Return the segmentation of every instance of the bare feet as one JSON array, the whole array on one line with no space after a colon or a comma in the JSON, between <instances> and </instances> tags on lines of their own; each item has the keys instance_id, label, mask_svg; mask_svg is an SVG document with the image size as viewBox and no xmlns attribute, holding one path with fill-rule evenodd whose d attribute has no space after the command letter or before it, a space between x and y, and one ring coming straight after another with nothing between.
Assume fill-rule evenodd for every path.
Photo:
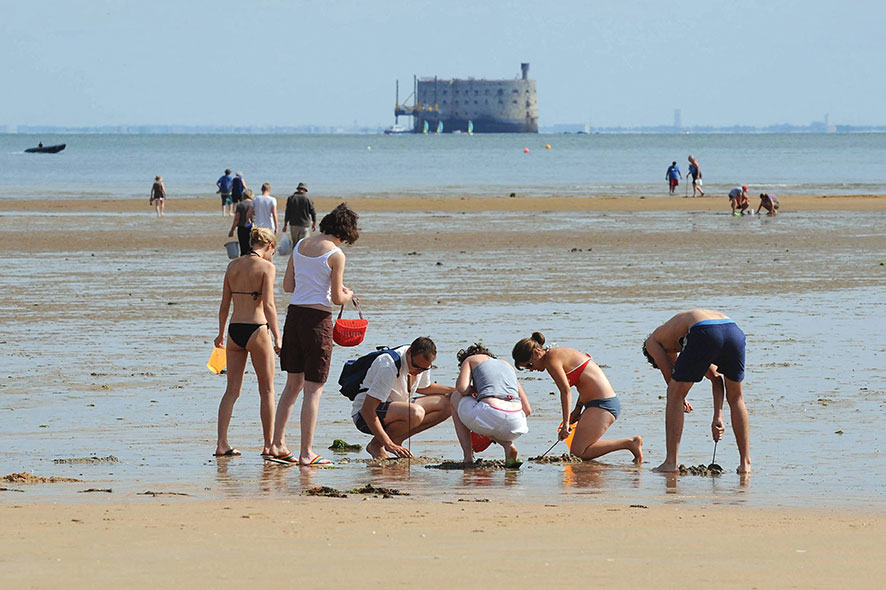
<instances>
[{"instance_id":1,"label":"bare feet","mask_svg":"<svg viewBox=\"0 0 886 590\"><path fill-rule=\"evenodd\" d=\"M217 446L217 448L214 454L215 457L232 457L241 455L240 451L232 447L228 446L225 448L221 446Z\"/></svg>"},{"instance_id":2,"label":"bare feet","mask_svg":"<svg viewBox=\"0 0 886 590\"><path fill-rule=\"evenodd\" d=\"M367 444L366 448L367 452L375 459L382 459L389 458L388 454L380 443L374 438Z\"/></svg>"},{"instance_id":3,"label":"bare feet","mask_svg":"<svg viewBox=\"0 0 886 590\"><path fill-rule=\"evenodd\" d=\"M750 462L749 458L748 460L742 462L737 469L735 473L742 474L749 474L751 471Z\"/></svg>"},{"instance_id":4,"label":"bare feet","mask_svg":"<svg viewBox=\"0 0 886 590\"><path fill-rule=\"evenodd\" d=\"M631 439L631 443L629 449L632 453L634 457L634 463L641 464L643 460L642 445L643 443L641 435L637 435Z\"/></svg>"},{"instance_id":5,"label":"bare feet","mask_svg":"<svg viewBox=\"0 0 886 590\"><path fill-rule=\"evenodd\" d=\"M663 473L673 473L678 471L677 467L675 463L665 462L653 469L654 472Z\"/></svg>"},{"instance_id":6,"label":"bare feet","mask_svg":"<svg viewBox=\"0 0 886 590\"><path fill-rule=\"evenodd\" d=\"M289 450L285 444L278 446L273 444L265 451L262 452L265 454L276 457L282 457L291 454Z\"/></svg>"}]
</instances>

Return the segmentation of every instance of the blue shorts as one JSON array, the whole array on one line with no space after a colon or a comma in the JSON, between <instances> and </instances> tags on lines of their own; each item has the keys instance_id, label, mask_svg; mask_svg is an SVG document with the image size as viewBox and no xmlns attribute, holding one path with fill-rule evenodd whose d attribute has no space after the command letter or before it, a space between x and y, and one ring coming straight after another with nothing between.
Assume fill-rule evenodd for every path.
<instances>
[{"instance_id":1,"label":"blue shorts","mask_svg":"<svg viewBox=\"0 0 886 590\"><path fill-rule=\"evenodd\" d=\"M617 396L614 396L609 398L604 398L592 400L584 404L584 409L587 410L588 408L595 407L608 411L617 419L621 409L620 402Z\"/></svg>"},{"instance_id":2,"label":"blue shorts","mask_svg":"<svg viewBox=\"0 0 886 590\"><path fill-rule=\"evenodd\" d=\"M672 378L680 382L700 382L704 377L710 365L714 364L718 367L718 371L734 382L742 382L745 371L745 335L733 320L726 318L700 321L692 326L686 336L680 340L684 343L673 369Z\"/></svg>"},{"instance_id":3,"label":"blue shorts","mask_svg":"<svg viewBox=\"0 0 886 590\"><path fill-rule=\"evenodd\" d=\"M365 420L361 414L357 414L353 419L355 425L360 432L371 435L373 434ZM385 424L385 420L387 412L392 402L388 401L379 404L376 409L376 414L384 427Z\"/></svg>"}]
</instances>

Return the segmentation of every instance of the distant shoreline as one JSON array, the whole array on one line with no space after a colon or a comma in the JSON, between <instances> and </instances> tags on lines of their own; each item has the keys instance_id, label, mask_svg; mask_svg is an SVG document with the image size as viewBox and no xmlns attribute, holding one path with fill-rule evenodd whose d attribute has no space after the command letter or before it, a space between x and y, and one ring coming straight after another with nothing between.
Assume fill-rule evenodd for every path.
<instances>
[{"instance_id":1,"label":"distant shoreline","mask_svg":"<svg viewBox=\"0 0 886 590\"><path fill-rule=\"evenodd\" d=\"M452 212L511 211L617 211L632 212L655 211L684 211L729 212L728 200L722 195L711 197L614 196L608 195L581 197L566 196L527 197L431 197L415 195L399 195L388 197L366 196L330 197L314 197L318 211L330 210L341 201L351 202L358 211L386 212L409 211ZM122 198L118 199L78 197L70 199L47 200L43 199L0 198L0 212L139 212L152 211L147 199ZM794 211L882 211L886 210L886 194L864 194L857 195L779 195L783 213ZM167 201L167 211L176 213L216 212L219 208L217 196L176 198L173 194ZM280 209L284 206L286 197L277 195ZM755 209L759 199L754 196L750 200Z\"/></svg>"}]
</instances>

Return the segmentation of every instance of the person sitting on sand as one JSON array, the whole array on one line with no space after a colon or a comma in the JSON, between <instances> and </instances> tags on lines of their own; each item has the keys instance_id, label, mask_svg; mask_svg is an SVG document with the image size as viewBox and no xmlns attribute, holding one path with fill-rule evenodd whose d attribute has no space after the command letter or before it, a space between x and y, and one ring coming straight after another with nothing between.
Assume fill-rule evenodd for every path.
<instances>
[{"instance_id":1,"label":"person sitting on sand","mask_svg":"<svg viewBox=\"0 0 886 590\"><path fill-rule=\"evenodd\" d=\"M777 215L780 205L778 198L774 195L771 195L767 193L761 193L760 196L761 201L755 213L758 215L761 209L766 209L769 215L773 216Z\"/></svg>"},{"instance_id":2,"label":"person sitting on sand","mask_svg":"<svg viewBox=\"0 0 886 590\"><path fill-rule=\"evenodd\" d=\"M430 373L431 366L436 358L436 346L430 338L420 336L409 345L395 348L401 360L399 369L391 355L381 354L372 362L360 386L361 391L354 399L352 407L352 418L358 430L374 436L365 449L375 458L388 458L387 450L399 457L412 457L411 451L402 446L403 441L446 420L451 414L449 396L456 388L431 382ZM414 394L420 394L415 400L411 399Z\"/></svg>"},{"instance_id":3,"label":"person sitting on sand","mask_svg":"<svg viewBox=\"0 0 886 590\"><path fill-rule=\"evenodd\" d=\"M733 188L728 194L733 217L734 216L744 215L749 206L748 188L747 184L742 186Z\"/></svg>"},{"instance_id":4,"label":"person sitting on sand","mask_svg":"<svg viewBox=\"0 0 886 590\"><path fill-rule=\"evenodd\" d=\"M253 228L251 235L251 251L249 255L237 258L229 264L224 278L222 299L219 309L219 333L214 343L216 347L225 347L224 332L232 299L234 308L228 328L227 359L227 387L218 409L218 438L215 456L234 456L242 454L228 443L227 434L234 404L240 395L247 359L251 355L260 395L260 414L264 438L262 454L270 453L273 434L275 355L282 345L274 297L274 281L276 273L273 258L276 247L276 238L268 229Z\"/></svg>"},{"instance_id":5,"label":"person sitting on sand","mask_svg":"<svg viewBox=\"0 0 886 590\"><path fill-rule=\"evenodd\" d=\"M712 435L715 441L721 440L724 429L722 418L723 400L723 382L719 374L725 376L725 395L730 407L733 429L740 456L739 473L750 472L748 414L742 394L742 382L745 371L745 335L732 319L719 312L699 308L679 313L654 330L643 343L642 352L652 366L660 370L667 384L666 425L666 459L654 471L673 472L678 470L677 458L683 428L684 414L693 410L686 398L691 386L706 377L712 381L713 407Z\"/></svg>"},{"instance_id":6,"label":"person sitting on sand","mask_svg":"<svg viewBox=\"0 0 886 590\"><path fill-rule=\"evenodd\" d=\"M513 441L528 431L527 418L531 412L530 404L522 387L519 383L513 365L498 359L478 342L457 353L460 372L456 382L456 391L451 396L452 417L458 439L464 455L464 464L474 463L471 432L486 436L504 448L506 466L519 466L517 459L517 449Z\"/></svg>"},{"instance_id":7,"label":"person sitting on sand","mask_svg":"<svg viewBox=\"0 0 886 590\"><path fill-rule=\"evenodd\" d=\"M544 335L535 331L531 337L520 340L513 348L512 355L518 369L527 369L531 371L547 371L559 389L563 422L558 433L559 440L565 440L571 431L571 424L577 424L570 451L574 455L586 459L593 459L618 450L627 450L632 453L635 463L642 463L642 438L638 435L630 438L612 439L600 439L606 431L616 420L620 412L620 403L606 376L588 354L567 347L546 348ZM578 398L574 409L570 413L571 399L571 390L573 386L577 388Z\"/></svg>"}]
</instances>

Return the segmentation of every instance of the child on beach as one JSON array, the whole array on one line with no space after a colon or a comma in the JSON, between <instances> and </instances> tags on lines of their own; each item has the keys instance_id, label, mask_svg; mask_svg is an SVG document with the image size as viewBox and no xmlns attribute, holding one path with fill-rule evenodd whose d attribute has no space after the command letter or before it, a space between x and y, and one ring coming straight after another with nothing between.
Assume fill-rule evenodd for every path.
<instances>
[{"instance_id":1,"label":"child on beach","mask_svg":"<svg viewBox=\"0 0 886 590\"><path fill-rule=\"evenodd\" d=\"M632 453L635 463L643 463L642 439L639 435L629 438L602 440L602 436L615 421L620 413L620 403L606 376L588 354L566 347L544 348L545 338L540 332L534 332L531 337L520 340L513 348L512 355L518 369L527 369L531 371L547 371L559 389L563 421L558 434L560 440L566 439L571 430L571 424L578 423L570 449L571 453L584 459L593 459L618 450L627 450ZM573 386L577 388L578 398L574 409L570 413L571 399L571 390Z\"/></svg>"},{"instance_id":2,"label":"child on beach","mask_svg":"<svg viewBox=\"0 0 886 590\"><path fill-rule=\"evenodd\" d=\"M474 463L471 432L486 436L504 448L506 465L519 466L517 459L517 449L513 441L528 431L526 418L531 412L530 404L522 387L518 382L514 368L508 363L498 359L487 349L477 342L464 350L460 350L457 354L460 370L456 383L456 391L451 395L452 417L458 439L464 454L464 463Z\"/></svg>"},{"instance_id":3,"label":"child on beach","mask_svg":"<svg viewBox=\"0 0 886 590\"><path fill-rule=\"evenodd\" d=\"M270 453L273 433L275 353L279 352L281 343L274 297L274 283L276 272L272 259L276 248L276 239L273 233L263 228L254 228L251 233L251 254L239 257L229 264L224 278L222 299L219 310L219 331L214 343L219 348L225 346L224 331L232 299L235 307L228 327L227 360L227 387L218 409L218 438L215 456L237 456L242 454L228 443L227 434L234 404L240 395L247 358L250 354L257 379L261 403L260 412L264 440L262 454Z\"/></svg>"},{"instance_id":4,"label":"child on beach","mask_svg":"<svg viewBox=\"0 0 886 590\"><path fill-rule=\"evenodd\" d=\"M780 205L778 198L774 195L771 195L767 193L761 193L760 196L761 201L755 213L758 215L761 209L766 209L769 215L773 216L777 215Z\"/></svg>"}]
</instances>

